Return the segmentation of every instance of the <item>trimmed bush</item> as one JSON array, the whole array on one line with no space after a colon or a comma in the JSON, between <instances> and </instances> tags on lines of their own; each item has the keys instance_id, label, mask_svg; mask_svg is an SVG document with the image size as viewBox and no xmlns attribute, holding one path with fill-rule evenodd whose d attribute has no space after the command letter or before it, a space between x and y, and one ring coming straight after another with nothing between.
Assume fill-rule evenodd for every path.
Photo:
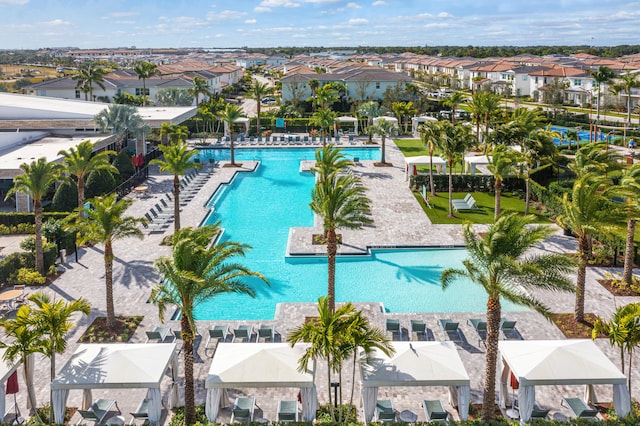
<instances>
[{"instance_id":1,"label":"trimmed bush","mask_svg":"<svg viewBox=\"0 0 640 426\"><path fill-rule=\"evenodd\" d=\"M113 165L118 169L121 179L124 181L130 178L135 173L135 169L130 153L126 149L119 152L119 153L114 160Z\"/></svg>"},{"instance_id":2,"label":"trimmed bush","mask_svg":"<svg viewBox=\"0 0 640 426\"><path fill-rule=\"evenodd\" d=\"M45 277L35 270L31 268L20 268L16 273L11 275L8 280L8 284L19 285L44 285L46 282L46 277Z\"/></svg>"},{"instance_id":3,"label":"trimmed bush","mask_svg":"<svg viewBox=\"0 0 640 426\"><path fill-rule=\"evenodd\" d=\"M493 176L485 175L452 175L452 188L453 192L493 192L495 183ZM508 177L503 182L503 192L520 192L525 190L525 184L523 180L513 177ZM433 174L435 190L439 192L447 192L449 187L449 179L448 175L438 174ZM429 187L429 175L417 175L410 177L410 183L412 188L422 188L423 185Z\"/></svg>"},{"instance_id":4,"label":"trimmed bush","mask_svg":"<svg viewBox=\"0 0 640 426\"><path fill-rule=\"evenodd\" d=\"M116 180L113 174L107 170L95 170L88 175L85 187L85 200L97 196L101 196L110 192L117 186Z\"/></svg>"},{"instance_id":5,"label":"trimmed bush","mask_svg":"<svg viewBox=\"0 0 640 426\"><path fill-rule=\"evenodd\" d=\"M0 212L0 225L4 225L8 227L14 226L18 226L20 224L25 224L34 225L35 221L33 212ZM51 218L57 219L61 219L65 218L68 214L68 212L43 212L43 222ZM77 197L76 202L77 204Z\"/></svg>"},{"instance_id":6,"label":"trimmed bush","mask_svg":"<svg viewBox=\"0 0 640 426\"><path fill-rule=\"evenodd\" d=\"M51 208L56 211L63 212L70 212L77 207L77 201L78 193L76 181L69 180L62 183L57 189L55 193L51 204Z\"/></svg>"}]
</instances>

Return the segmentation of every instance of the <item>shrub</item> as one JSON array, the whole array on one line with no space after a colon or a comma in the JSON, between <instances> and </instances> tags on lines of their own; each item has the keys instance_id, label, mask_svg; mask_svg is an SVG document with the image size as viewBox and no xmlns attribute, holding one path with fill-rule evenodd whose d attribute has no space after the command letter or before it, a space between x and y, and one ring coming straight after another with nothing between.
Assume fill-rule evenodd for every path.
<instances>
[{"instance_id":1,"label":"shrub","mask_svg":"<svg viewBox=\"0 0 640 426\"><path fill-rule=\"evenodd\" d=\"M454 192L493 192L494 188L495 180L493 176L485 175L468 175L452 175L452 188ZM524 191L525 188L523 180L513 177L508 177L503 182L503 192L515 192ZM438 174L433 174L435 190L441 192L448 191L448 175ZM422 188L423 185L429 187L429 175L417 175L410 178L411 187L416 188Z\"/></svg>"},{"instance_id":2,"label":"shrub","mask_svg":"<svg viewBox=\"0 0 640 426\"><path fill-rule=\"evenodd\" d=\"M129 152L126 149L119 152L119 153L114 160L113 165L118 169L120 176L123 181L129 179L135 172L135 168Z\"/></svg>"},{"instance_id":3,"label":"shrub","mask_svg":"<svg viewBox=\"0 0 640 426\"><path fill-rule=\"evenodd\" d=\"M76 236L75 232L64 231L61 219L50 219L43 223L42 233L50 241L56 245L58 249L65 249L69 254L75 251Z\"/></svg>"},{"instance_id":4,"label":"shrub","mask_svg":"<svg viewBox=\"0 0 640 426\"><path fill-rule=\"evenodd\" d=\"M70 212L77 207L77 198L78 196L77 185L75 181L67 180L60 185L57 189L52 200L51 207L53 210L63 212Z\"/></svg>"},{"instance_id":5,"label":"shrub","mask_svg":"<svg viewBox=\"0 0 640 426\"><path fill-rule=\"evenodd\" d=\"M110 192L115 188L117 184L115 178L111 172L107 170L95 170L89 174L86 182L85 191L85 198L88 199L97 196L101 196Z\"/></svg>"},{"instance_id":6,"label":"shrub","mask_svg":"<svg viewBox=\"0 0 640 426\"><path fill-rule=\"evenodd\" d=\"M38 272L33 269L29 268L20 268L17 272L9 277L8 283L12 284L25 285L44 285L47 279Z\"/></svg>"}]
</instances>

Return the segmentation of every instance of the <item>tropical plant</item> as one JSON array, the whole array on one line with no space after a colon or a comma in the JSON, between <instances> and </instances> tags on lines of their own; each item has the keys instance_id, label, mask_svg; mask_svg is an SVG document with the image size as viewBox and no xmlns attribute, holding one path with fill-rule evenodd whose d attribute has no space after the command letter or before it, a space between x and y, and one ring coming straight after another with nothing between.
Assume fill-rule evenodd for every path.
<instances>
[{"instance_id":1,"label":"tropical plant","mask_svg":"<svg viewBox=\"0 0 640 426\"><path fill-rule=\"evenodd\" d=\"M628 71L620 76L621 81L621 85L625 92L627 100L626 108L627 112L627 118L626 123L631 126L631 93L632 89L640 87L640 82L638 79L638 73L632 73Z\"/></svg>"},{"instance_id":2,"label":"tropical plant","mask_svg":"<svg viewBox=\"0 0 640 426\"><path fill-rule=\"evenodd\" d=\"M577 146L579 146L578 142L579 140L578 133L577 129L568 129L565 134L566 139L568 142L568 149L570 150L572 149L571 142L575 142Z\"/></svg>"},{"instance_id":3,"label":"tropical plant","mask_svg":"<svg viewBox=\"0 0 640 426\"><path fill-rule=\"evenodd\" d=\"M627 221L625 251L624 265L622 278L627 287L631 287L632 284L635 249L634 241L635 237L635 226L637 221L640 217L640 164L635 164L625 170L619 185L615 190L619 192L625 199L625 209L627 217Z\"/></svg>"},{"instance_id":4,"label":"tropical plant","mask_svg":"<svg viewBox=\"0 0 640 426\"><path fill-rule=\"evenodd\" d=\"M611 81L615 75L613 71L609 68L605 66L600 66L597 70L589 72L596 83L597 89L597 105L596 120L596 124L599 124L600 117L601 97L601 93L602 85L607 83Z\"/></svg>"},{"instance_id":5,"label":"tropical plant","mask_svg":"<svg viewBox=\"0 0 640 426\"><path fill-rule=\"evenodd\" d=\"M486 154L488 148L486 143L489 139L490 128L493 121L501 114L502 110L500 105L501 99L500 95L488 92L479 92L484 94L481 98L483 115L482 120L485 128L484 129L483 141L485 142L484 150Z\"/></svg>"},{"instance_id":6,"label":"tropical plant","mask_svg":"<svg viewBox=\"0 0 640 426\"><path fill-rule=\"evenodd\" d=\"M274 89L267 84L256 80L251 86L248 95L249 98L255 100L257 105L256 109L257 123L257 134L259 135L261 131L261 110L262 100L267 96L273 93Z\"/></svg>"},{"instance_id":7,"label":"tropical plant","mask_svg":"<svg viewBox=\"0 0 640 426\"><path fill-rule=\"evenodd\" d=\"M535 219L531 216L520 216L515 213L500 216L484 235L477 234L470 223L464 224L463 231L465 245L470 255L463 263L464 269L446 269L441 275L442 287L445 290L453 285L456 278L467 277L475 284L481 286L488 296L486 317L487 323L485 375L483 391L482 420L487 421L494 417L496 368L501 317L501 299L535 310L548 319L551 313L548 307L529 294L529 290L536 289L551 291L573 291L573 285L566 276L573 268L574 260L562 254L530 254L528 250L554 233L550 227L542 226L530 226Z\"/></svg>"},{"instance_id":8,"label":"tropical plant","mask_svg":"<svg viewBox=\"0 0 640 426\"><path fill-rule=\"evenodd\" d=\"M88 95L93 102L94 99L93 94L94 84L98 86L105 91L104 78L107 73L107 70L94 62L90 62L82 65L78 70L78 73L71 78L76 81L76 88L83 92L85 95L85 100L89 100Z\"/></svg>"},{"instance_id":9,"label":"tropical plant","mask_svg":"<svg viewBox=\"0 0 640 426\"><path fill-rule=\"evenodd\" d=\"M79 244L90 243L94 244L99 243L104 245L103 255L105 270L106 316L107 327L112 328L115 324L115 316L113 296L113 262L115 258L113 247L114 241L132 237L143 239L143 235L137 224L145 223L145 219L125 215L127 208L132 204L133 200L129 198L124 198L118 201L116 192L104 197L96 197L91 200L91 208L77 208L77 214L68 216L65 222L65 230L73 230L77 232Z\"/></svg>"},{"instance_id":10,"label":"tropical plant","mask_svg":"<svg viewBox=\"0 0 640 426\"><path fill-rule=\"evenodd\" d=\"M235 105L231 104L227 104L224 109L220 114L220 119L228 125L228 130L230 138L230 163L232 166L236 166L235 160L234 149L234 132L233 127L236 121L245 116L241 108Z\"/></svg>"},{"instance_id":11,"label":"tropical plant","mask_svg":"<svg viewBox=\"0 0 640 426\"><path fill-rule=\"evenodd\" d=\"M326 84L319 87L315 90L315 94L313 98L307 99L313 102L315 108L326 109L330 109L333 104L339 100L339 93L331 84Z\"/></svg>"},{"instance_id":12,"label":"tropical plant","mask_svg":"<svg viewBox=\"0 0 640 426\"><path fill-rule=\"evenodd\" d=\"M568 165L569 169L579 177L588 174L600 174L606 176L612 172L622 170L622 157L616 150L605 150L605 143L597 143L582 146L577 151L573 162Z\"/></svg>"},{"instance_id":13,"label":"tropical plant","mask_svg":"<svg viewBox=\"0 0 640 426\"><path fill-rule=\"evenodd\" d=\"M142 100L143 98L143 106L146 106L147 97L148 97L146 86L146 79L150 78L158 74L158 68L156 64L145 61L141 61L136 64L133 69L139 79L142 79L143 85Z\"/></svg>"},{"instance_id":14,"label":"tropical plant","mask_svg":"<svg viewBox=\"0 0 640 426\"><path fill-rule=\"evenodd\" d=\"M357 111L357 114L362 117L367 117L367 127L373 127L373 119L384 114L386 111L386 109L378 104L378 102L374 101L369 101L361 104ZM369 143L373 142L372 141L372 137L373 133L369 133Z\"/></svg>"},{"instance_id":15,"label":"tropical plant","mask_svg":"<svg viewBox=\"0 0 640 426\"><path fill-rule=\"evenodd\" d=\"M75 176L77 184L78 192L77 199L79 208L84 205L85 191L85 180L91 171L100 170L107 170L114 173L118 173L118 170L110 162L110 156L117 154L113 151L103 151L93 154L93 143L88 140L82 142L75 147L71 147L68 151L64 150L59 151L58 154L63 156L62 163L66 172L70 175Z\"/></svg>"},{"instance_id":16,"label":"tropical plant","mask_svg":"<svg viewBox=\"0 0 640 426\"><path fill-rule=\"evenodd\" d=\"M389 137L396 136L398 133L398 128L394 122L381 118L373 128L374 133L381 137L381 159L380 163L383 165L387 165L386 158L386 138Z\"/></svg>"},{"instance_id":17,"label":"tropical plant","mask_svg":"<svg viewBox=\"0 0 640 426\"><path fill-rule=\"evenodd\" d=\"M31 321L36 332L43 337L43 354L50 359L50 379L52 382L56 374L56 354L64 353L67 346L67 333L75 326L75 322L71 321L71 317L78 313L89 315L91 308L90 304L82 297L78 299L68 302L62 299L54 299L46 293L42 292L37 292L32 294L27 298L35 305L35 309L31 309ZM50 410L49 417L49 423L53 425L53 410ZM50 404L53 408L53 391L51 388L50 393Z\"/></svg>"},{"instance_id":18,"label":"tropical plant","mask_svg":"<svg viewBox=\"0 0 640 426\"><path fill-rule=\"evenodd\" d=\"M19 166L22 171L21 175L14 176L13 181L13 186L8 191L6 195L5 200L20 191L30 197L33 201L35 228L35 265L36 269L41 275L45 275L42 233L42 219L43 207L42 202L43 198L53 186L60 178L61 166L57 163L49 162L43 157L28 164L24 163Z\"/></svg>"},{"instance_id":19,"label":"tropical plant","mask_svg":"<svg viewBox=\"0 0 640 426\"><path fill-rule=\"evenodd\" d=\"M181 313L180 325L182 338L184 343L182 351L184 359L185 383L185 424L190 425L195 424L195 405L193 367L193 343L197 333L197 327L195 323L195 310L198 305L222 293L240 293L255 296L254 290L242 280L246 277L256 277L268 282L261 274L251 271L233 260L238 257L243 257L250 246L230 241L211 244L214 238L220 231L219 224L195 228L185 227L176 232L171 239L171 256L164 256L157 259L154 265L167 282L156 285L152 290L150 300L158 306L160 319L164 322L165 312L170 307L177 307Z\"/></svg>"},{"instance_id":20,"label":"tropical plant","mask_svg":"<svg viewBox=\"0 0 640 426\"><path fill-rule=\"evenodd\" d=\"M136 108L130 105L110 105L105 109L93 117L101 132L109 132L117 137L119 146L131 135L138 137L148 133L150 129L138 113Z\"/></svg>"},{"instance_id":21,"label":"tropical plant","mask_svg":"<svg viewBox=\"0 0 640 426\"><path fill-rule=\"evenodd\" d=\"M521 157L520 153L505 145L498 145L493 148L488 166L487 167L494 177L495 201L494 216L494 220L497 220L500 214L501 204L502 183L505 178L516 174L518 162L520 161Z\"/></svg>"},{"instance_id":22,"label":"tropical plant","mask_svg":"<svg viewBox=\"0 0 640 426\"><path fill-rule=\"evenodd\" d=\"M421 140L428 152L430 161L429 168L429 172L430 190L431 196L436 196L433 178L433 154L438 143L439 133L437 122L426 122L419 125L418 130Z\"/></svg>"},{"instance_id":23,"label":"tropical plant","mask_svg":"<svg viewBox=\"0 0 640 426\"><path fill-rule=\"evenodd\" d=\"M455 124L455 118L457 109L460 104L464 102L466 96L462 92L456 91L443 101L443 105L451 109L451 120L452 124Z\"/></svg>"},{"instance_id":24,"label":"tropical plant","mask_svg":"<svg viewBox=\"0 0 640 426\"><path fill-rule=\"evenodd\" d=\"M322 108L314 112L309 121L310 124L317 126L321 128L322 136L322 143L324 147L326 144L326 138L334 124L337 116L336 113L327 108Z\"/></svg>"},{"instance_id":25,"label":"tropical plant","mask_svg":"<svg viewBox=\"0 0 640 426\"><path fill-rule=\"evenodd\" d=\"M406 102L393 102L392 109L398 118L400 124L404 129L404 133L407 133L408 129L408 118L417 113L416 109L411 101Z\"/></svg>"},{"instance_id":26,"label":"tropical plant","mask_svg":"<svg viewBox=\"0 0 640 426\"><path fill-rule=\"evenodd\" d=\"M194 98L190 93L190 89L170 88L165 88L158 91L155 96L156 104L160 106L189 106L193 104Z\"/></svg>"},{"instance_id":27,"label":"tropical plant","mask_svg":"<svg viewBox=\"0 0 640 426\"><path fill-rule=\"evenodd\" d=\"M521 173L525 181L525 214L529 214L532 174L551 166L558 152L557 147L553 141L553 137L557 137L557 134L546 129L537 129L529 133L529 136L524 139L521 144L522 152L522 157L524 164Z\"/></svg>"},{"instance_id":28,"label":"tropical plant","mask_svg":"<svg viewBox=\"0 0 640 426\"><path fill-rule=\"evenodd\" d=\"M185 175L187 171L193 168L201 168L200 164L193 161L193 157L198 155L199 151L190 149L187 143L181 140L178 140L167 145L160 145L160 149L163 154L163 159L154 159L150 163L159 165L161 171L173 174L174 216L174 228L177 233L181 226L180 219L180 176Z\"/></svg>"},{"instance_id":29,"label":"tropical plant","mask_svg":"<svg viewBox=\"0 0 640 426\"><path fill-rule=\"evenodd\" d=\"M194 97L196 103L196 107L198 107L200 103L200 95L206 96L210 96L212 92L211 87L205 79L194 75L192 83L192 87L188 90L190 95Z\"/></svg>"},{"instance_id":30,"label":"tropical plant","mask_svg":"<svg viewBox=\"0 0 640 426\"><path fill-rule=\"evenodd\" d=\"M343 172L355 164L345 156L343 150L335 147L335 146L331 144L315 150L315 166L311 169L317 176L317 180L324 183L331 175L337 172Z\"/></svg>"}]
</instances>

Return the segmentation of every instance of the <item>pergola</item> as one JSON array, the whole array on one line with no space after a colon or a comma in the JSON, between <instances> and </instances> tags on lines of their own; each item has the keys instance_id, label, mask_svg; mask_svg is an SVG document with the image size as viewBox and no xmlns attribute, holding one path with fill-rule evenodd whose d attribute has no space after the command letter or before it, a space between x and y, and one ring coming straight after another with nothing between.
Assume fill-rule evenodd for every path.
<instances>
[{"instance_id":1,"label":"pergola","mask_svg":"<svg viewBox=\"0 0 640 426\"><path fill-rule=\"evenodd\" d=\"M66 403L70 389L83 389L83 401L81 409L88 409L92 404L91 389L147 388L148 409L149 421L157 424L161 417L162 404L160 387L166 370L171 366L172 376L172 387L169 400L169 409L178 405L178 388L177 381L178 365L175 343L137 344L122 343L124 344L81 344L51 383L53 394L53 406L56 424L63 424Z\"/></svg>"},{"instance_id":2,"label":"pergola","mask_svg":"<svg viewBox=\"0 0 640 426\"><path fill-rule=\"evenodd\" d=\"M226 401L226 388L300 388L304 420L309 422L313 421L317 407L317 394L314 382L315 372L315 364L309 370L302 372L298 371L298 362L308 348L308 344L297 344L293 347L286 343L260 343L248 345L229 343L219 343L216 349L205 384L207 391L205 408L207 417L211 422L215 422L219 409Z\"/></svg>"},{"instance_id":3,"label":"pergola","mask_svg":"<svg viewBox=\"0 0 640 426\"><path fill-rule=\"evenodd\" d=\"M544 340L540 341L500 341L498 367L500 380L499 393L499 400L502 407L506 407L509 377L511 373L518 382L518 399L521 422L528 422L535 403L535 386L548 385L586 385L585 395L588 403L594 398L593 384L611 384L613 388L613 404L618 417L623 418L629 414L631 407L630 394L626 384L626 377L595 344L592 340Z\"/></svg>"},{"instance_id":4,"label":"pergola","mask_svg":"<svg viewBox=\"0 0 640 426\"><path fill-rule=\"evenodd\" d=\"M249 128L250 123L250 119L246 117L239 117L233 122L236 123L243 123L243 136L247 137ZM224 137L229 136L229 127L227 122L225 120L224 125Z\"/></svg>"},{"instance_id":5,"label":"pergola","mask_svg":"<svg viewBox=\"0 0 640 426\"><path fill-rule=\"evenodd\" d=\"M412 168L421 165L428 165L432 164L442 173L446 173L446 169L447 163L444 159L438 156L434 156L430 158L429 156L415 156L413 157L405 157L406 168L405 169L405 180L409 180L408 179L409 174L413 172Z\"/></svg>"},{"instance_id":6,"label":"pergola","mask_svg":"<svg viewBox=\"0 0 640 426\"><path fill-rule=\"evenodd\" d=\"M354 132L355 136L358 136L358 119L354 117L346 116L336 117L335 122L340 123L352 123L354 126ZM334 136L338 136L338 131L337 126L334 126L335 133Z\"/></svg>"},{"instance_id":7,"label":"pergola","mask_svg":"<svg viewBox=\"0 0 640 426\"><path fill-rule=\"evenodd\" d=\"M454 343L450 342L392 342L396 352L390 358L376 348L367 356L363 350L360 354L360 361L363 407L365 419L368 423L373 418L377 399L378 388L385 386L448 386L451 405L457 407L462 421L467 419L470 399L470 380Z\"/></svg>"},{"instance_id":8,"label":"pergola","mask_svg":"<svg viewBox=\"0 0 640 426\"><path fill-rule=\"evenodd\" d=\"M6 406L6 383L9 378L17 369L21 365L19 362L11 363L4 360L4 356L6 352L6 348L2 348L0 351L0 420L4 418L5 414Z\"/></svg>"},{"instance_id":9,"label":"pergola","mask_svg":"<svg viewBox=\"0 0 640 426\"><path fill-rule=\"evenodd\" d=\"M378 125L379 121L384 120L388 122L390 122L395 126L393 127L398 127L398 119L394 117L390 116L381 116L379 117L374 117L372 121L374 126Z\"/></svg>"},{"instance_id":10,"label":"pergola","mask_svg":"<svg viewBox=\"0 0 640 426\"><path fill-rule=\"evenodd\" d=\"M419 125L420 124L426 122L438 122L437 118L429 116L414 116L416 117L412 117L412 133L414 137L418 137L419 135L418 129Z\"/></svg>"}]
</instances>

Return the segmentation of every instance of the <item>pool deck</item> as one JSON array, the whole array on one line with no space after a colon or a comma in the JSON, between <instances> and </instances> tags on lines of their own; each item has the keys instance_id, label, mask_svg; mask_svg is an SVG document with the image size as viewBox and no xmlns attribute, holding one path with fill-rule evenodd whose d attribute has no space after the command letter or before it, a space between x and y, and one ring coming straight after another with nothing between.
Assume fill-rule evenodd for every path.
<instances>
[{"instance_id":1,"label":"pool deck","mask_svg":"<svg viewBox=\"0 0 640 426\"><path fill-rule=\"evenodd\" d=\"M374 226L361 231L343 231L342 254L360 254L375 246L449 246L463 244L460 225L432 225L411 193L405 180L402 155L392 142L387 142L387 156L393 167L373 167L373 161L360 161L354 172L362 177L372 201ZM160 245L162 238L173 231L170 227L167 232L146 234L144 240L129 239L115 242L114 289L116 315L144 315L144 319L131 342L144 342L146 331L159 324L157 308L147 302L151 288L161 280L153 266L154 259L169 253L169 247ZM103 252L101 246L81 248L77 260L72 254L64 266L65 271L46 291L66 300L73 300L83 296L91 302L93 308L89 318L76 318L78 326L69 333L67 350L57 357L57 370L61 368L77 348L77 340L96 316L104 315L105 306ZM424 319L436 340L443 340L444 336L438 327L437 318L448 318L458 321L462 330L458 351L471 378L472 403L481 401L485 347L479 344L474 332L467 322L469 318L482 317L484 313L443 313L387 314L379 302L356 304L365 312L375 326L384 328L386 318L400 318L406 341L410 318ZM206 204L216 187L231 180L236 173L250 172L257 164L253 161L243 161L240 168L225 167L225 162L217 167L204 186L181 211L182 226L199 226L208 212ZM640 301L640 298L614 298L595 281L607 271L620 271L620 268L588 268L586 289L586 310L607 317L621 304ZM397 411L408 409L417 413L420 421L425 420L420 400L437 398L447 401L446 388L380 388L379 398L391 398ZM517 330L523 339L562 339L559 330L540 315L529 312L514 312L504 316L517 321ZM255 416L274 419L278 399L295 399L298 389L231 389L228 396L231 403L236 396L251 395L256 397L259 408ZM135 197L128 214L141 216L172 188L172 177L152 168L146 193ZM277 331L276 340L281 340L307 316L315 315L316 309L313 303L284 303L279 305L272 323ZM546 386L536 390L536 401L551 410L552 417L565 419L569 412L559 406L562 396L582 396L584 388L579 386ZM93 390L93 398L116 399L123 414L133 411L146 392L141 389ZM321 254L324 247L311 245L311 234L319 232L320 226L311 229L297 228L291 231L289 250L291 254ZM212 350L205 351L204 342L199 348L194 370L196 381L196 404L203 404L205 399L204 383L211 361ZM36 356L35 383L39 405L48 401L49 379L49 360L41 356ZM555 312L571 312L573 308L573 295L540 292L536 295ZM575 250L575 241L559 232L536 249L544 251L562 252ZM326 368L320 361L316 380L320 402L327 402ZM618 354L605 339L598 339L596 343L617 366ZM22 414L26 413L26 393L21 374L18 401ZM351 385L351 367L347 362L343 377L345 394L347 401ZM80 407L82 393L79 389L69 393L68 407ZM609 386L595 386L600 401L611 401L611 391ZM636 368L633 373L632 395L638 396L640 389L640 371ZM204 336L215 321L198 321L198 331ZM166 376L161 390L166 407L170 377ZM227 407L218 417L218 422L227 422L230 414ZM258 327L258 322L228 321L231 326L248 323ZM359 389L356 385L356 404L360 409ZM175 329L180 328L177 321L167 321ZM75 414L72 424L80 418ZM165 415L162 424L168 423Z\"/></svg>"}]
</instances>

